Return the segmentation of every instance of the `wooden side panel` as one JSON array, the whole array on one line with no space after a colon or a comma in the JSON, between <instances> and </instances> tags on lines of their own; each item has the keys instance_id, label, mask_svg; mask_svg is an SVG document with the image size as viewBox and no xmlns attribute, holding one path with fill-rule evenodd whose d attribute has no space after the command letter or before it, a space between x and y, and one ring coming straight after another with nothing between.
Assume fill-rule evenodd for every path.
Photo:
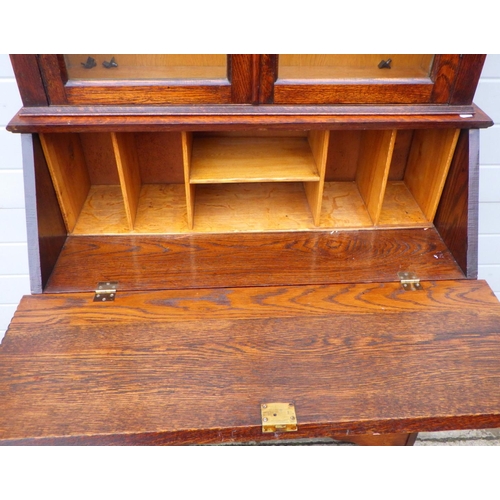
<instances>
[{"instance_id":1,"label":"wooden side panel","mask_svg":"<svg viewBox=\"0 0 500 500\"><path fill-rule=\"evenodd\" d=\"M91 294L25 296L0 347L0 440L5 444L175 444L278 440L342 435L350 436L493 427L500 427L500 339L500 304L485 282L424 282L421 292L405 292L399 283L355 285L251 288L128 293L119 291L115 303L93 303ZM262 434L260 404L267 402L294 402L299 431L290 433Z\"/></svg>"},{"instance_id":2,"label":"wooden side panel","mask_svg":"<svg viewBox=\"0 0 500 500\"><path fill-rule=\"evenodd\" d=\"M405 176L405 183L422 210L428 220L433 221L446 179L460 131L456 129L430 129L415 131Z\"/></svg>"},{"instance_id":3,"label":"wooden side panel","mask_svg":"<svg viewBox=\"0 0 500 500\"><path fill-rule=\"evenodd\" d=\"M31 288L31 293L41 293L45 286L53 270L66 239L66 229L49 171L38 136L23 135L22 140L24 184L25 190L28 248Z\"/></svg>"},{"instance_id":4,"label":"wooden side panel","mask_svg":"<svg viewBox=\"0 0 500 500\"><path fill-rule=\"evenodd\" d=\"M130 230L133 231L139 201L139 197L141 189L141 182L138 159L134 141L134 136L131 134L112 133L111 135L116 159L116 163L119 175L126 215Z\"/></svg>"},{"instance_id":5,"label":"wooden side panel","mask_svg":"<svg viewBox=\"0 0 500 500\"><path fill-rule=\"evenodd\" d=\"M68 232L73 230L90 188L90 180L83 152L78 134L64 133L66 134L41 134L40 138L59 201Z\"/></svg>"},{"instance_id":6,"label":"wooden side panel","mask_svg":"<svg viewBox=\"0 0 500 500\"><path fill-rule=\"evenodd\" d=\"M478 212L479 146L479 130L463 130L458 140L455 153L436 214L434 224L449 249L466 276L473 279L477 278Z\"/></svg>"},{"instance_id":7,"label":"wooden side panel","mask_svg":"<svg viewBox=\"0 0 500 500\"><path fill-rule=\"evenodd\" d=\"M358 188L365 202L369 214L374 224L378 223L380 215L390 168L396 136L396 130L385 130L383 131L368 131L364 132L361 144L361 148L356 177Z\"/></svg>"},{"instance_id":8,"label":"wooden side panel","mask_svg":"<svg viewBox=\"0 0 500 500\"><path fill-rule=\"evenodd\" d=\"M305 182L304 187L315 225L319 225L320 221L324 185L325 179L326 165L329 141L329 131L311 131L308 136L308 141L314 157L320 179L316 182Z\"/></svg>"},{"instance_id":9,"label":"wooden side panel","mask_svg":"<svg viewBox=\"0 0 500 500\"><path fill-rule=\"evenodd\" d=\"M48 101L45 92L45 90L38 65L38 61L36 55L32 54L17 54L10 56L11 61L15 76L22 100L24 106L48 106Z\"/></svg>"},{"instance_id":10,"label":"wooden side panel","mask_svg":"<svg viewBox=\"0 0 500 500\"><path fill-rule=\"evenodd\" d=\"M464 54L461 58L460 64L455 81L452 94L450 100L450 104L468 104L472 103L473 99L479 80L486 56L487 55L475 54Z\"/></svg>"}]
</instances>

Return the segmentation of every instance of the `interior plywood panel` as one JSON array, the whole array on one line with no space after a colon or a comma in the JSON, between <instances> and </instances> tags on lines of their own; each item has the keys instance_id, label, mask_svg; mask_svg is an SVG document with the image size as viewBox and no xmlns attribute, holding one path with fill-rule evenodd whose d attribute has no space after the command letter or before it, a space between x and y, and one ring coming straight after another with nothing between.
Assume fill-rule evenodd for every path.
<instances>
[{"instance_id":1,"label":"interior plywood panel","mask_svg":"<svg viewBox=\"0 0 500 500\"><path fill-rule=\"evenodd\" d=\"M79 135L91 184L96 185L119 185L119 179L113 146L110 133L81 133Z\"/></svg>"},{"instance_id":2,"label":"interior plywood panel","mask_svg":"<svg viewBox=\"0 0 500 500\"><path fill-rule=\"evenodd\" d=\"M155 132L149 133L135 133L134 136L142 182L144 184L157 184L184 183L183 162L181 144L181 133Z\"/></svg>"},{"instance_id":3,"label":"interior plywood panel","mask_svg":"<svg viewBox=\"0 0 500 500\"><path fill-rule=\"evenodd\" d=\"M357 164L360 151L361 135L361 131L345 130L331 130L330 136L327 161L326 166L325 181L354 181L356 177Z\"/></svg>"}]
</instances>

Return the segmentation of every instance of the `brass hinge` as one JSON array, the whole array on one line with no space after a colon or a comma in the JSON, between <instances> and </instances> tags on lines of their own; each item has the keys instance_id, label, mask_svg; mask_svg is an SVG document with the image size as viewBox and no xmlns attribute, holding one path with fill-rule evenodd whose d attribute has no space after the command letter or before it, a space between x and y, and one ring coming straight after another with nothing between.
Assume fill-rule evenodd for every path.
<instances>
[{"instance_id":1,"label":"brass hinge","mask_svg":"<svg viewBox=\"0 0 500 500\"><path fill-rule=\"evenodd\" d=\"M398 272L398 276L400 280L404 290L408 291L412 291L423 290L421 283L420 285L420 280L415 273L409 272L403 271L405 272Z\"/></svg>"},{"instance_id":2,"label":"brass hinge","mask_svg":"<svg viewBox=\"0 0 500 500\"><path fill-rule=\"evenodd\" d=\"M101 302L114 301L115 299L118 283L117 281L110 281L106 282L99 282L96 289L93 301L96 302Z\"/></svg>"},{"instance_id":3,"label":"brass hinge","mask_svg":"<svg viewBox=\"0 0 500 500\"><path fill-rule=\"evenodd\" d=\"M295 410L295 405L292 403L263 403L261 405L262 433L283 432L290 432L297 431L297 420Z\"/></svg>"}]
</instances>

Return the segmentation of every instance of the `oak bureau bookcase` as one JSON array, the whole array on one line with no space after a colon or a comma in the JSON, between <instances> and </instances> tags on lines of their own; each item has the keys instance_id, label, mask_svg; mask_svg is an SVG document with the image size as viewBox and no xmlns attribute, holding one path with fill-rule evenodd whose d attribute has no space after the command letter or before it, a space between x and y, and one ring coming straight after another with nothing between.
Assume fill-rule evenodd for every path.
<instances>
[{"instance_id":1,"label":"oak bureau bookcase","mask_svg":"<svg viewBox=\"0 0 500 500\"><path fill-rule=\"evenodd\" d=\"M0 348L0 442L4 444L172 444L284 441L326 436L361 444L410 445L419 431L500 427L500 304L485 282L477 279L477 230L479 129L493 125L489 117L472 103L485 55L330 55L326 54L224 55L31 54L10 56L24 105L7 128L22 135L32 295L23 297Z\"/></svg>"}]
</instances>

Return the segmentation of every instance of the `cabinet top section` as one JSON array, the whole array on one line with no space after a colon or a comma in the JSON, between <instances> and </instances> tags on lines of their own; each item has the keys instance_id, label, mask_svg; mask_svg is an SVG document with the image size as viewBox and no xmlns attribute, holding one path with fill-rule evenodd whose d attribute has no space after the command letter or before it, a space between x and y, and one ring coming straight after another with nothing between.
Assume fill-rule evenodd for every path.
<instances>
[{"instance_id":1,"label":"cabinet top section","mask_svg":"<svg viewBox=\"0 0 500 500\"><path fill-rule=\"evenodd\" d=\"M103 116L141 117L150 122L152 116L187 118L199 116L218 125L220 115L227 121L236 116L236 125L249 117L262 123L280 121L289 124L291 116L295 116L295 123L316 121L312 117L341 116L429 116L475 114L472 102L486 55L346 54L237 54L229 55L183 54L151 55L103 54L39 55L11 55L13 66L24 107L18 117L25 123L38 124L43 115L50 123L56 117L76 117L90 121L92 116L102 124Z\"/></svg>"}]
</instances>

